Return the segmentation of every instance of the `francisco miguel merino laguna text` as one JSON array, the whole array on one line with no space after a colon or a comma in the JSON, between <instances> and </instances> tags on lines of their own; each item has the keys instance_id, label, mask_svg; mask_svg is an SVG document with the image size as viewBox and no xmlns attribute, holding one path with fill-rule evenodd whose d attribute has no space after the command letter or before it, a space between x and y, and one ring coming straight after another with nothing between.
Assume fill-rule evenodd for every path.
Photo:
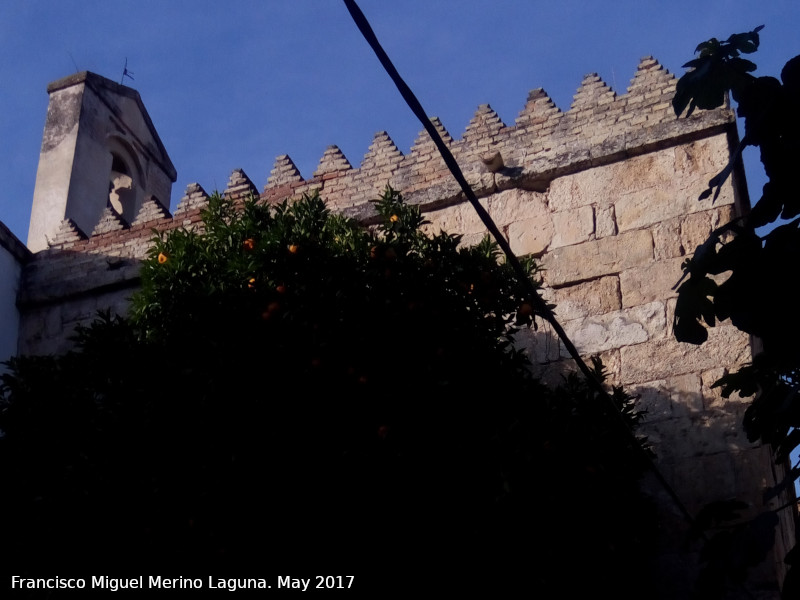
<instances>
[{"instance_id":1,"label":"francisco miguel merino laguna text","mask_svg":"<svg viewBox=\"0 0 800 600\"><path fill-rule=\"evenodd\" d=\"M60 577L40 578L25 578L18 576L11 576L11 589L87 589L99 588L114 591L126 589L222 589L233 591L240 589L271 589L274 582L276 588L286 588L306 591L314 580L316 589L348 589L353 585L354 576L317 576L313 578L293 578L289 576L277 576L276 581L263 578L216 578L208 575L205 587L203 579L182 577L172 578L157 576L126 578L117 578L106 576L93 576L89 579Z\"/></svg>"}]
</instances>

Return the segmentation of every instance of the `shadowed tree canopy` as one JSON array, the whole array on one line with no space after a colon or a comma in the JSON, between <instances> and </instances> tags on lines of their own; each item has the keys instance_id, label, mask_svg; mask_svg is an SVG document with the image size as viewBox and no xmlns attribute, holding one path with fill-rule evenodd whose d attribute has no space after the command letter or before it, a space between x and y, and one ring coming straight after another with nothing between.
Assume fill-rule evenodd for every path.
<instances>
[{"instance_id":1,"label":"shadowed tree canopy","mask_svg":"<svg viewBox=\"0 0 800 600\"><path fill-rule=\"evenodd\" d=\"M121 556L135 564L173 565L175 555L199 565L258 564L266 570L337 566L359 572L392 573L386 584L401 587L400 572L439 573L442 557L462 566L459 577L437 580L442 589L470 587L485 576L496 584L524 585L557 595L570 590L613 588L618 598L638 593L647 546L647 509L638 494L637 480L645 467L638 452L618 430L618 418L578 376L565 375L559 388L546 387L532 376L526 358L514 348L514 336L537 317L520 281L488 239L474 247L461 247L459 235L423 233L423 215L389 188L375 204L379 221L369 229L328 211L318 196L273 206L212 196L200 231L180 230L155 238L128 318L106 316L77 333L77 350L62 357L23 357L12 361L2 389L0 463L9 493L3 495L4 547L18 564L53 563L79 546L89 561ZM639 420L629 396L614 388L614 402L631 427ZM474 577L465 578L469 564L481 565ZM527 271L535 279L538 267L527 260Z\"/></svg>"}]
</instances>

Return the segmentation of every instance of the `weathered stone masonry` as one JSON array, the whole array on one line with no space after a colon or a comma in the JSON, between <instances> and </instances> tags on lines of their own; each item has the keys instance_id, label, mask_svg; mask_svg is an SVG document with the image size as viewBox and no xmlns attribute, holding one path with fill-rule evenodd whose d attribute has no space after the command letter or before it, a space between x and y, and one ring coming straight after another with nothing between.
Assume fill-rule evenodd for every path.
<instances>
[{"instance_id":1,"label":"weathered stone masonry","mask_svg":"<svg viewBox=\"0 0 800 600\"><path fill-rule=\"evenodd\" d=\"M723 399L712 385L723 373L751 360L750 338L725 322L710 330L709 342L701 347L676 342L670 328L682 263L715 227L749 208L741 171L737 170L716 201L696 199L711 177L725 165L737 140L733 113L727 107L676 120L670 104L676 80L651 57L642 60L626 94L616 95L596 74L585 77L568 112L560 111L541 88L533 91L513 125L505 125L488 104L479 107L460 140L453 139L438 120L433 120L481 201L517 254L533 254L541 260L546 297L557 304L557 316L582 354L601 354L612 380L640 395L640 406L647 411L643 431L654 442L660 468L692 512L711 500L747 498L756 510L762 506L761 491L775 479L767 448L749 445L740 428L745 402L737 398ZM129 294L137 287L139 262L146 252L153 232L199 225L199 213L208 196L198 184L191 184L172 217L157 201L147 200L129 227L109 207L89 236L67 219L51 237L50 248L34 255L25 268L20 296L21 352L61 352L69 346L65 336L75 324L91 319L98 307L124 311ZM317 191L332 209L368 222L375 216L370 202L389 184L426 212L431 229L462 233L466 243L478 241L486 231L450 175L427 133L423 131L405 156L385 132L377 133L359 167L353 167L337 147L329 146L311 178L305 180L287 155L278 157L260 197L268 203ZM697 557L683 546L686 525L658 486L648 486L659 507L663 535L659 587L644 597L685 597ZM548 331L530 332L520 340L538 366L565 364L566 352ZM224 193L234 198L259 191L242 170L235 170ZM780 567L775 559L757 575L765 591L774 590ZM481 158L499 152L506 167L494 174L487 170ZM776 555L791 542L792 523L788 516Z\"/></svg>"}]
</instances>

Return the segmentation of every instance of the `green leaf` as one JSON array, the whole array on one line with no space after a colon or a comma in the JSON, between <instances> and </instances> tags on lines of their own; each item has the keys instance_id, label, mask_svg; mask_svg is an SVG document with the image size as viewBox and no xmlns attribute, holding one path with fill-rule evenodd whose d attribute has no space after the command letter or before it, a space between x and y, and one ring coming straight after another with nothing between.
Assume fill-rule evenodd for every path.
<instances>
[{"instance_id":1,"label":"green leaf","mask_svg":"<svg viewBox=\"0 0 800 600\"><path fill-rule=\"evenodd\" d=\"M759 43L759 39L758 32L763 28L763 24L751 32L736 34L731 35L726 42L728 44L734 49L746 53L753 53L758 49Z\"/></svg>"},{"instance_id":2,"label":"green leaf","mask_svg":"<svg viewBox=\"0 0 800 600\"><path fill-rule=\"evenodd\" d=\"M748 60L740 58L732 58L729 63L731 67L740 72L751 72L756 70L757 66L752 62Z\"/></svg>"}]
</instances>

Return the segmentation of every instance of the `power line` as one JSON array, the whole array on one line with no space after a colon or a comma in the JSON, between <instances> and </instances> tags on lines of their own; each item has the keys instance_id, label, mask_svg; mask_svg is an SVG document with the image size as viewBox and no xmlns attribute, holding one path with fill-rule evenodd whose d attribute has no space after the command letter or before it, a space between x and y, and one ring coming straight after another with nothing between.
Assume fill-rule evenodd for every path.
<instances>
[{"instance_id":1,"label":"power line","mask_svg":"<svg viewBox=\"0 0 800 600\"><path fill-rule=\"evenodd\" d=\"M689 525L696 529L695 520L672 487L658 469L650 455L641 446L638 439L628 426L605 388L585 362L547 304L537 292L520 262L488 213L479 202L473 190L466 180L457 162L432 123L415 95L399 74L378 40L368 21L354 0L343 0L356 25L378 58L381 64L396 86L406 103L431 137L448 168L460 186L467 199L503 251L508 262L512 267L536 306L537 314L551 325L577 365L590 384L611 407L629 440L642 456L654 475Z\"/></svg>"}]
</instances>

